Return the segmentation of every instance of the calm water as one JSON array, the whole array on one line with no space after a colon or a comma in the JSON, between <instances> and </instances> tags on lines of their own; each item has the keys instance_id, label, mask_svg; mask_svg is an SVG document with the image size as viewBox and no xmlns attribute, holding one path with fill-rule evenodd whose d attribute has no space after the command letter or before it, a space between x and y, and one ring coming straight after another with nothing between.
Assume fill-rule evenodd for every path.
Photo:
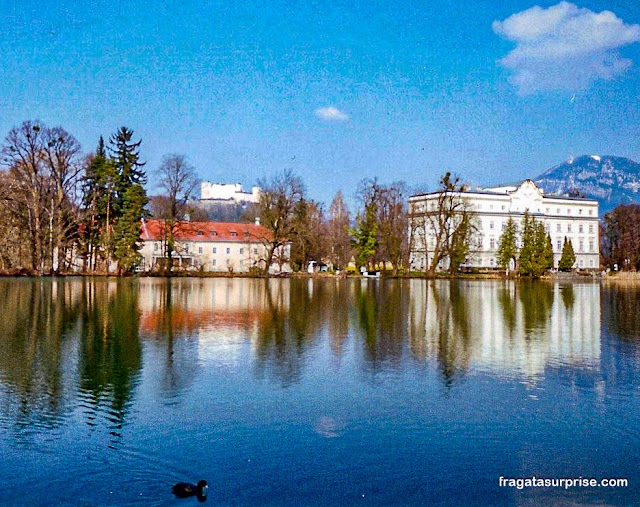
<instances>
[{"instance_id":1,"label":"calm water","mask_svg":"<svg viewBox=\"0 0 640 507\"><path fill-rule=\"evenodd\" d=\"M197 505L196 499L174 500L169 489L176 481L206 479L210 483L208 505L459 505L640 504L640 287L477 281L472 282L196 279L93 280L80 278L51 280L0 279L0 502L9 505L65 504L70 505ZM628 488L510 489L498 487L498 477L532 477L628 477Z\"/></svg>"}]
</instances>

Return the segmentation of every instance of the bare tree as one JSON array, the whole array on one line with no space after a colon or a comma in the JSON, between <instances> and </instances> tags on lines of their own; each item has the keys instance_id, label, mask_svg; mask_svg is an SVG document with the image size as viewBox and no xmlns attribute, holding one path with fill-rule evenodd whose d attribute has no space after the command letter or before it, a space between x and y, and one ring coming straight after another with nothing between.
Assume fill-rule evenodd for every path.
<instances>
[{"instance_id":1,"label":"bare tree","mask_svg":"<svg viewBox=\"0 0 640 507\"><path fill-rule=\"evenodd\" d=\"M402 182L397 182L386 185L378 183L377 179L365 179L360 182L357 194L358 198L364 206L364 210L360 215L356 234L357 238L356 243L360 252L360 263L364 256L369 256L374 264L390 262L393 270L392 275L396 276L400 267L406 264L408 256L408 219L406 205L406 185ZM371 223L372 216L375 223ZM365 220L368 215L370 220Z\"/></svg>"},{"instance_id":2,"label":"bare tree","mask_svg":"<svg viewBox=\"0 0 640 507\"><path fill-rule=\"evenodd\" d=\"M47 178L45 176L41 157L43 140L40 125L36 122L26 121L19 127L12 129L6 137L3 149L3 162L9 169L11 178L9 191L5 192L4 199L12 203L27 227L30 245L30 267L43 273L45 269L43 251L44 243L43 230L46 223L46 202L49 191Z\"/></svg>"},{"instance_id":3,"label":"bare tree","mask_svg":"<svg viewBox=\"0 0 640 507\"><path fill-rule=\"evenodd\" d=\"M0 212L3 218L0 227L0 269L5 270L25 267L24 256L30 253L28 248L23 247L28 244L28 224L26 220L28 218L23 212L23 204L20 199L16 199L15 190L15 183L13 175L9 173L0 173Z\"/></svg>"},{"instance_id":4,"label":"bare tree","mask_svg":"<svg viewBox=\"0 0 640 507\"><path fill-rule=\"evenodd\" d=\"M327 226L324 214L323 204L312 200L303 200L296 210L295 215L295 232L293 236L291 248L291 261L297 268L302 270L308 265L310 261L321 261L326 258L328 249L327 240Z\"/></svg>"},{"instance_id":5,"label":"bare tree","mask_svg":"<svg viewBox=\"0 0 640 507\"><path fill-rule=\"evenodd\" d=\"M75 193L82 167L78 159L80 147L75 138L60 127L48 128L39 121L26 121L19 127L13 128L6 137L2 152L2 161L9 171L7 183L1 197L4 207L12 212L27 229L30 246L30 266L42 274L48 269L59 269L64 268L62 261L75 238L75 233L77 229Z\"/></svg>"},{"instance_id":6,"label":"bare tree","mask_svg":"<svg viewBox=\"0 0 640 507\"><path fill-rule=\"evenodd\" d=\"M466 255L471 235L470 230L473 226L471 219L473 215L468 203L461 194L466 188L460 181L459 177L452 177L448 171L440 180L440 187L436 192L437 198L423 203L414 203L410 212L410 221L412 233L418 235L420 240L420 246L424 251L428 274L433 275L441 261L451 257L457 267L461 264L460 257ZM432 255L429 263L428 259L428 252L432 248ZM427 210L417 206L430 206Z\"/></svg>"},{"instance_id":7,"label":"bare tree","mask_svg":"<svg viewBox=\"0 0 640 507\"><path fill-rule=\"evenodd\" d=\"M350 222L349 211L344 199L341 191L338 191L335 196L329 208L327 225L330 248L329 257L335 269L345 269L352 255L349 232Z\"/></svg>"},{"instance_id":8,"label":"bare tree","mask_svg":"<svg viewBox=\"0 0 640 507\"><path fill-rule=\"evenodd\" d=\"M71 241L76 239L77 223L76 217L77 206L76 202L80 177L83 167L79 157L81 149L78 141L61 127L43 128L43 159L53 184L52 203L50 213L51 217L50 221L51 263L58 270L65 270L64 260Z\"/></svg>"},{"instance_id":9,"label":"bare tree","mask_svg":"<svg viewBox=\"0 0 640 507\"><path fill-rule=\"evenodd\" d=\"M393 265L393 276L396 276L400 267L405 264L408 257L408 220L406 206L406 185L402 182L398 182L379 187L378 194L378 236L382 252L382 257Z\"/></svg>"},{"instance_id":10,"label":"bare tree","mask_svg":"<svg viewBox=\"0 0 640 507\"><path fill-rule=\"evenodd\" d=\"M192 197L197 187L198 181L195 170L188 162L186 156L178 154L165 155L157 173L159 180L159 187L166 193L154 202L158 216L164 223L165 243L164 248L167 258L165 270L171 273L173 266L173 253L175 249L175 235L189 211L189 201Z\"/></svg>"},{"instance_id":11,"label":"bare tree","mask_svg":"<svg viewBox=\"0 0 640 507\"><path fill-rule=\"evenodd\" d=\"M281 250L292 241L297 230L296 214L304 204L305 192L305 187L301 179L290 170L285 170L267 179L259 179L258 184L262 189L258 206L259 217L263 226L267 229L268 233L262 239L266 249L266 257L263 275L268 276L270 267L276 250Z\"/></svg>"}]
</instances>

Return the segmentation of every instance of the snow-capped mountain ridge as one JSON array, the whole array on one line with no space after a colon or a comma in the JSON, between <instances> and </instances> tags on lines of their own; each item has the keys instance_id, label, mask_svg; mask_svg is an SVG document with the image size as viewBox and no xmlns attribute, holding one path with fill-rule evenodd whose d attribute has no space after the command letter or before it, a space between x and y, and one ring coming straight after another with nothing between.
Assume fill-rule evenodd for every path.
<instances>
[{"instance_id":1,"label":"snow-capped mountain ridge","mask_svg":"<svg viewBox=\"0 0 640 507\"><path fill-rule=\"evenodd\" d=\"M586 197L598 199L601 213L608 211L621 203L640 202L640 164L628 158L612 156L590 155L585 155L576 158L572 158L556 166L549 169L534 179L535 183L548 194L569 194L576 190L580 192Z\"/></svg>"}]
</instances>

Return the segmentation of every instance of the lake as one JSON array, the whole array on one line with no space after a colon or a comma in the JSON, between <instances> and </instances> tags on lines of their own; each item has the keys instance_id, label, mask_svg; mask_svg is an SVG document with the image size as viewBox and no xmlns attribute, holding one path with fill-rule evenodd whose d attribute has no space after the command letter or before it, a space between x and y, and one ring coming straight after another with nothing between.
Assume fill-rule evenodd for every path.
<instances>
[{"instance_id":1,"label":"lake","mask_svg":"<svg viewBox=\"0 0 640 507\"><path fill-rule=\"evenodd\" d=\"M3 479L0 503L8 505L197 505L197 499L175 500L169 491L175 482L208 480L208 505L627 505L640 502L640 286L550 282L293 279L14 279L0 279L0 472ZM499 478L626 478L628 487L500 487Z\"/></svg>"}]
</instances>

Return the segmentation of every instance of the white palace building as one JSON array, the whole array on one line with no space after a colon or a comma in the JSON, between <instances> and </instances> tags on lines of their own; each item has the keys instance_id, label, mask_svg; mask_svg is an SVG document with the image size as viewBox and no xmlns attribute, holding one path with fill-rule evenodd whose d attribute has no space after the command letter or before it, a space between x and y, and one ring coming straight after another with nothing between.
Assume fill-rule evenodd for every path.
<instances>
[{"instance_id":1,"label":"white palace building","mask_svg":"<svg viewBox=\"0 0 640 507\"><path fill-rule=\"evenodd\" d=\"M522 232L522 220L526 210L537 220L543 223L552 240L554 255L554 266L557 267L561 254L565 237L572 242L576 258L575 268L584 269L599 269L598 210L598 202L592 199L547 195L531 180L526 180L518 185L464 191L457 194L455 198L465 202L474 215L474 224L476 229L472 237L470 250L465 267L480 268L497 268L497 253L500 237L509 218L514 218L518 232ZM411 269L418 271L426 270L432 257L435 240L435 231L427 224L426 249L424 242L425 234L416 234L417 222L431 224L425 217L437 210L437 204L440 191L412 196L409 200L410 229L413 233L413 244L410 255ZM518 237L518 246L522 246Z\"/></svg>"}]
</instances>

